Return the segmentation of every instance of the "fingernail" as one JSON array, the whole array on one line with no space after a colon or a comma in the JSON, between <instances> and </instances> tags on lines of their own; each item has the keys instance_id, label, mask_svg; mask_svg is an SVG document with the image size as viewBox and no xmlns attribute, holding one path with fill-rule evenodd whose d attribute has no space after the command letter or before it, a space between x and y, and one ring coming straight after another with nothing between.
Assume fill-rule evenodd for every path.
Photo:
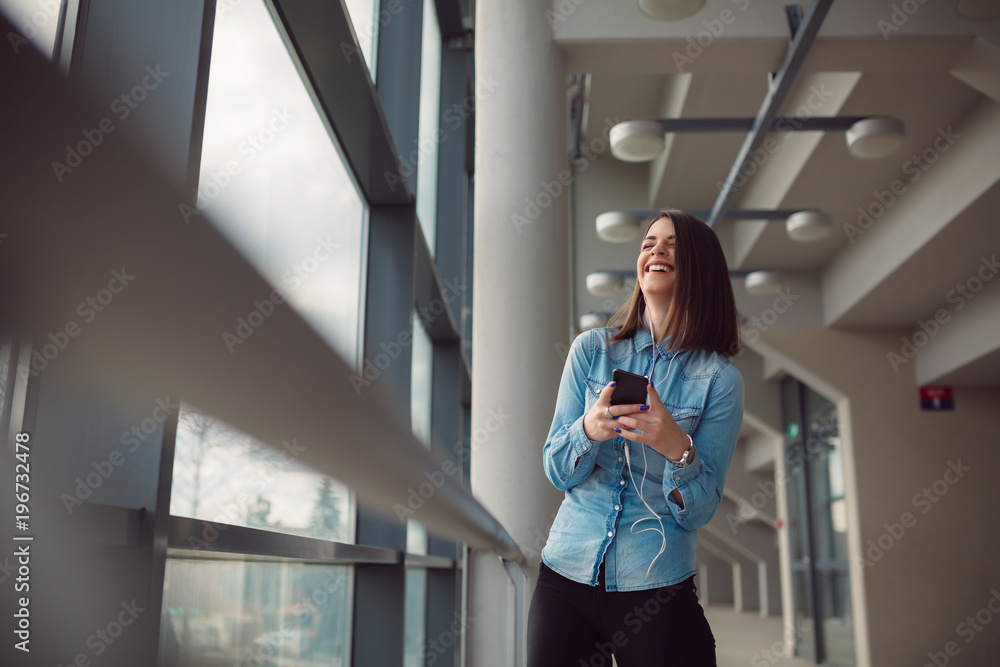
<instances>
[{"instance_id":1,"label":"fingernail","mask_svg":"<svg viewBox=\"0 0 1000 667\"><path fill-rule=\"evenodd\" d=\"M648 405L643 405L638 409L641 411L649 410L650 406Z\"/></svg>"},{"instance_id":2,"label":"fingernail","mask_svg":"<svg viewBox=\"0 0 1000 667\"><path fill-rule=\"evenodd\" d=\"M620 434L621 432L621 430L617 428L616 428L612 430L616 431L615 432Z\"/></svg>"},{"instance_id":3,"label":"fingernail","mask_svg":"<svg viewBox=\"0 0 1000 667\"><path fill-rule=\"evenodd\" d=\"M609 386L613 387L617 384L616 383L615 381L612 381Z\"/></svg>"}]
</instances>

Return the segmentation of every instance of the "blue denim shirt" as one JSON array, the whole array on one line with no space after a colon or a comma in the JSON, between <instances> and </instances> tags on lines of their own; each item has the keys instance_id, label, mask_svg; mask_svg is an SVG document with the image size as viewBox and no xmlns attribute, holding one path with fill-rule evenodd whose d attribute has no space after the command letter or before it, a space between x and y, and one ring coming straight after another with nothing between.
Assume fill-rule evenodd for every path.
<instances>
[{"instance_id":1,"label":"blue denim shirt","mask_svg":"<svg viewBox=\"0 0 1000 667\"><path fill-rule=\"evenodd\" d=\"M607 342L614 330L601 328L582 333L573 341L561 379L554 418L542 452L545 475L565 495L542 552L542 560L551 569L576 582L597 585L599 566L604 559L606 591L623 591L649 589L681 582L696 573L697 529L711 519L721 500L725 476L732 458L743 418L743 376L722 354L704 351L667 351L664 344L654 344L648 331L640 328L632 340ZM681 469L651 448L617 437L601 442L590 441L583 430L583 419L617 368L648 376L654 353L657 357L652 381L660 397L678 425L692 438L697 452L692 464ZM655 561L647 579L647 570L664 542L659 532L642 529L661 524L652 518L633 527L634 521L653 516L636 493L641 482L643 497L661 519L667 548ZM682 496L683 508L668 496L676 488ZM627 469L624 447L630 446L631 478Z\"/></svg>"}]
</instances>

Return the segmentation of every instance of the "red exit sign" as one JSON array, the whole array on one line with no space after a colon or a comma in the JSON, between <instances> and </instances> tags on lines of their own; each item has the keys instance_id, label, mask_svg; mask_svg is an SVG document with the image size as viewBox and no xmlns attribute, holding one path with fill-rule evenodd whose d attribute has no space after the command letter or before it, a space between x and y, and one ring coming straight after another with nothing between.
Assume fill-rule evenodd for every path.
<instances>
[{"instance_id":1,"label":"red exit sign","mask_svg":"<svg viewBox=\"0 0 1000 667\"><path fill-rule=\"evenodd\" d=\"M924 386L919 388L920 401L922 410L927 411L954 410L954 404L952 388L944 386Z\"/></svg>"}]
</instances>

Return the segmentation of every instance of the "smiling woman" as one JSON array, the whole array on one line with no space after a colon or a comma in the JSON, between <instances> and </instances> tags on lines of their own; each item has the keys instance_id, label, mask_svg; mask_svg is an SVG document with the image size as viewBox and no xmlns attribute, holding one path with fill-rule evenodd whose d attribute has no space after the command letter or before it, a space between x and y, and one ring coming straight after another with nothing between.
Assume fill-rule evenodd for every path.
<instances>
[{"instance_id":1,"label":"smiling woman","mask_svg":"<svg viewBox=\"0 0 1000 667\"><path fill-rule=\"evenodd\" d=\"M684 211L663 210L649 221L636 261L637 281L632 295L607 328L587 331L574 340L560 383L555 413L543 450L543 467L551 483L566 494L550 530L529 615L528 632L528 667L587 664L613 656L620 667L656 664L715 665L714 638L697 597L694 581L698 528L706 524L717 510L743 418L743 379L727 358L738 349L738 321L733 292L722 248L709 226ZM623 404L613 399L616 383L610 380L618 370L646 377L646 403ZM629 609L657 609L641 623L630 623Z\"/></svg>"}]
</instances>

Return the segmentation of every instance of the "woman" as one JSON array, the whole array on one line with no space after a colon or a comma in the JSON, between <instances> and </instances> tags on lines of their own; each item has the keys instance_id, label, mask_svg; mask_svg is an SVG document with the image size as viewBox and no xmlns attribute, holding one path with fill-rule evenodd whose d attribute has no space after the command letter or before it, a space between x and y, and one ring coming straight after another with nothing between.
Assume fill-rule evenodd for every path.
<instances>
[{"instance_id":1,"label":"woman","mask_svg":"<svg viewBox=\"0 0 1000 667\"><path fill-rule=\"evenodd\" d=\"M711 519L721 499L725 475L733 454L744 412L742 375L728 360L738 349L739 324L728 270L718 238L704 222L681 210L663 210L651 220L640 246L635 291L607 328L584 332L573 342L561 380L554 418L542 453L545 474L565 495L542 553L539 578L529 612L528 667L572 667L610 665L612 653L619 667L715 665L715 642L694 588L697 529ZM648 377L648 404L612 405L612 371L617 368Z\"/></svg>"}]
</instances>

